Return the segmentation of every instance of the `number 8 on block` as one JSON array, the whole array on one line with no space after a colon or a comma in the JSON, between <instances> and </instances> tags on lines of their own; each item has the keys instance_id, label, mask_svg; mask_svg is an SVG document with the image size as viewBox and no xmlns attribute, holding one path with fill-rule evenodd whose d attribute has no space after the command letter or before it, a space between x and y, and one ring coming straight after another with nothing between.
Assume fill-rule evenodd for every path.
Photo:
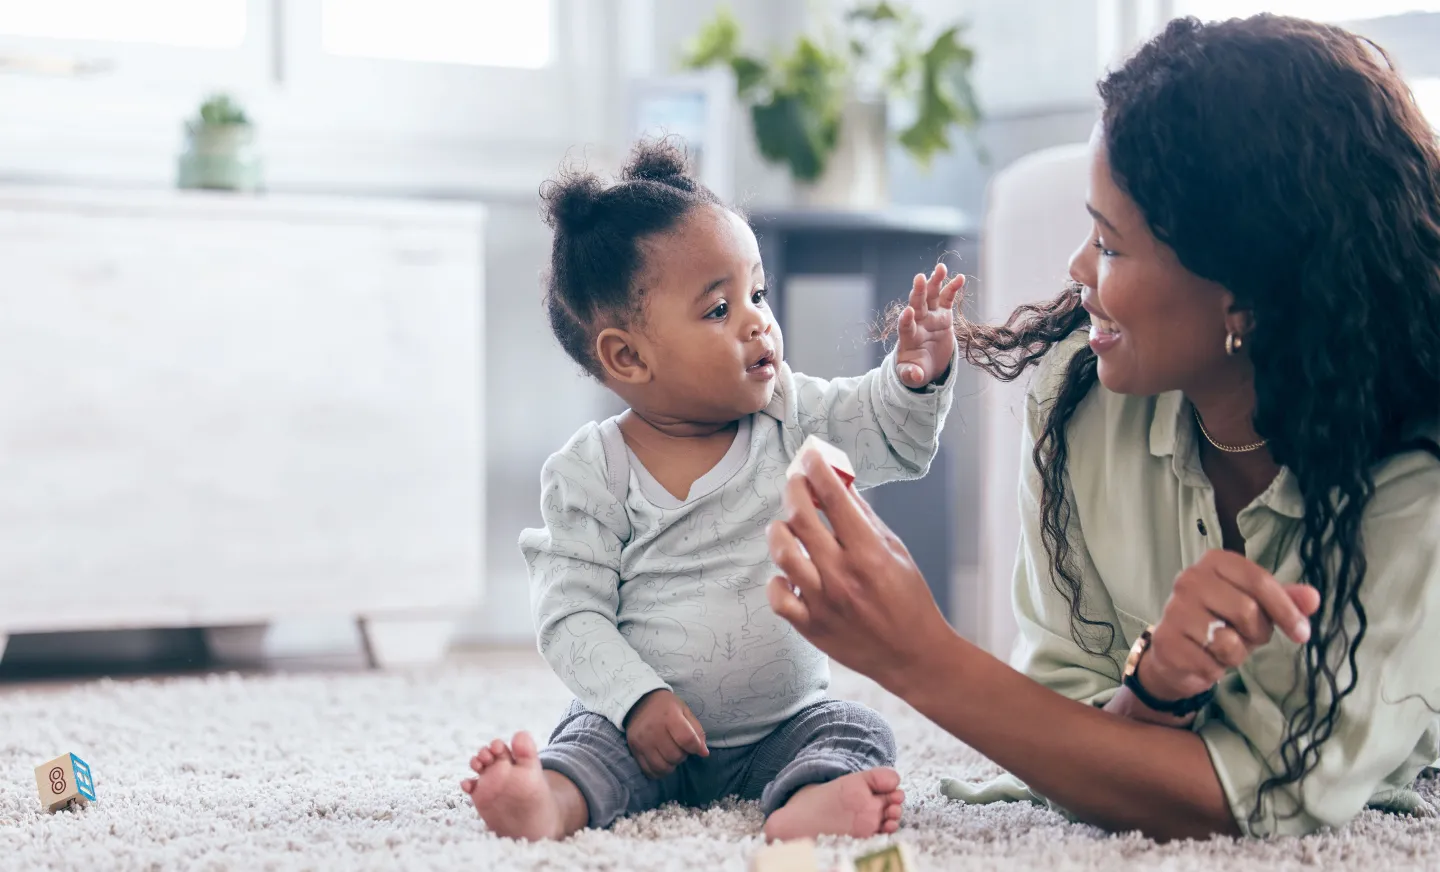
<instances>
[{"instance_id":1,"label":"number 8 on block","mask_svg":"<svg viewBox=\"0 0 1440 872\"><path fill-rule=\"evenodd\" d=\"M96 801L91 770L87 763L72 753L63 755L36 767L35 771L38 790L42 807L50 813L74 803L81 805Z\"/></svg>"}]
</instances>

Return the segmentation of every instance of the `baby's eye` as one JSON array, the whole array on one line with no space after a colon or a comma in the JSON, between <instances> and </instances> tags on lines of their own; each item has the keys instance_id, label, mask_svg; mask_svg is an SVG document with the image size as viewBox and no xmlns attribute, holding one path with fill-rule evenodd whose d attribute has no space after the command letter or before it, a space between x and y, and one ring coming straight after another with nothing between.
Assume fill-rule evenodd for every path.
<instances>
[{"instance_id":1,"label":"baby's eye","mask_svg":"<svg viewBox=\"0 0 1440 872\"><path fill-rule=\"evenodd\" d=\"M752 301L756 306L764 305L768 297L768 288L758 288L753 292Z\"/></svg>"},{"instance_id":2,"label":"baby's eye","mask_svg":"<svg viewBox=\"0 0 1440 872\"><path fill-rule=\"evenodd\" d=\"M709 319L722 320L728 313L728 302L722 301L705 316Z\"/></svg>"}]
</instances>

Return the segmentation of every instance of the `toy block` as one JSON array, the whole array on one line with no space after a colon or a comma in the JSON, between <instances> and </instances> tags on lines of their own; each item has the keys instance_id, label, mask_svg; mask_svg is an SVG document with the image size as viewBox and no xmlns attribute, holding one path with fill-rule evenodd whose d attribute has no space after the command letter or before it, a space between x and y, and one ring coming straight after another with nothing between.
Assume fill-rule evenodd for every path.
<instances>
[{"instance_id":1,"label":"toy block","mask_svg":"<svg viewBox=\"0 0 1440 872\"><path fill-rule=\"evenodd\" d=\"M819 872L815 852L815 844L811 839L773 843L761 849L752 859L751 872Z\"/></svg>"},{"instance_id":2,"label":"toy block","mask_svg":"<svg viewBox=\"0 0 1440 872\"><path fill-rule=\"evenodd\" d=\"M854 861L855 872L916 872L917 868L911 859L909 853L902 844L896 843L878 851L863 855Z\"/></svg>"},{"instance_id":3,"label":"toy block","mask_svg":"<svg viewBox=\"0 0 1440 872\"><path fill-rule=\"evenodd\" d=\"M72 753L63 755L36 767L35 772L41 805L50 813L73 803L83 805L96 800L91 770L87 763Z\"/></svg>"},{"instance_id":4,"label":"toy block","mask_svg":"<svg viewBox=\"0 0 1440 872\"><path fill-rule=\"evenodd\" d=\"M801 459L808 450L815 450L833 469L847 487L855 480L855 472L850 460L843 450L812 434L805 439L795 457L790 464L786 473L787 480L803 473Z\"/></svg>"}]
</instances>

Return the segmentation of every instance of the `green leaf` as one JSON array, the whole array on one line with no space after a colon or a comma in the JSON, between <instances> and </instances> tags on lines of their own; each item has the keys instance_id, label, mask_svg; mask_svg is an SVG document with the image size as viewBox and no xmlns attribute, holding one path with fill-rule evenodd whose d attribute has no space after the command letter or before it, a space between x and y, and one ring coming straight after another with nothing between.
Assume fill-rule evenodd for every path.
<instances>
[{"instance_id":1,"label":"green leaf","mask_svg":"<svg viewBox=\"0 0 1440 872\"><path fill-rule=\"evenodd\" d=\"M741 28L731 10L722 7L686 47L681 63L691 70L726 64L734 74L738 99L750 106L757 144L766 160L786 165L797 180L812 181L820 176L837 147L844 108L855 85L853 64L885 62L881 83L894 99L915 100L916 121L899 135L900 144L922 165L928 165L935 155L949 149L954 128L973 132L979 121L979 107L969 79L975 52L961 40L962 26L948 28L927 45L922 40L922 23L908 3L880 0L855 4L844 16L846 31L836 39L818 40L802 35L789 51L768 59L740 52Z\"/></svg>"},{"instance_id":2,"label":"green leaf","mask_svg":"<svg viewBox=\"0 0 1440 872\"><path fill-rule=\"evenodd\" d=\"M759 151L768 161L787 165L793 177L802 181L814 181L821 176L838 143L840 124L839 112L828 112L795 95L776 95L770 102L753 105L752 115Z\"/></svg>"},{"instance_id":3,"label":"green leaf","mask_svg":"<svg viewBox=\"0 0 1440 872\"><path fill-rule=\"evenodd\" d=\"M901 21L909 11L907 7L904 14L893 3L883 2L860 4L849 11L845 16L848 21L860 21L872 23Z\"/></svg>"},{"instance_id":4,"label":"green leaf","mask_svg":"<svg viewBox=\"0 0 1440 872\"><path fill-rule=\"evenodd\" d=\"M766 86L770 73L769 69L760 61L752 57L743 55L737 55L730 60L730 65L736 81L737 96L742 99L747 99Z\"/></svg>"},{"instance_id":5,"label":"green leaf","mask_svg":"<svg viewBox=\"0 0 1440 872\"><path fill-rule=\"evenodd\" d=\"M897 54L895 61L886 72L884 78L885 87L893 92L905 92L907 84L920 68L920 58L912 53L901 52Z\"/></svg>"},{"instance_id":6,"label":"green leaf","mask_svg":"<svg viewBox=\"0 0 1440 872\"><path fill-rule=\"evenodd\" d=\"M243 109L226 94L216 94L207 99L201 106L199 112L201 124L212 126L245 125L250 122Z\"/></svg>"},{"instance_id":7,"label":"green leaf","mask_svg":"<svg viewBox=\"0 0 1440 872\"><path fill-rule=\"evenodd\" d=\"M751 106L757 141L761 154L769 161L788 165L793 176L801 181L812 181L820 176L837 145L846 92L844 60L826 51L812 40L802 37L797 42L794 52L779 63L781 67L770 100Z\"/></svg>"},{"instance_id":8,"label":"green leaf","mask_svg":"<svg viewBox=\"0 0 1440 872\"><path fill-rule=\"evenodd\" d=\"M727 7L721 7L711 21L706 24L686 47L682 56L682 64L688 69L700 69L721 64L730 64L738 54L740 39L740 26L732 11Z\"/></svg>"},{"instance_id":9,"label":"green leaf","mask_svg":"<svg viewBox=\"0 0 1440 872\"><path fill-rule=\"evenodd\" d=\"M899 141L922 167L927 167L935 155L949 150L951 146L949 131L952 126L973 130L981 120L978 103L969 80L969 71L974 61L974 51L960 41L961 27L955 26L942 32L921 56L919 92L917 96L917 116L913 124L900 133Z\"/></svg>"}]
</instances>

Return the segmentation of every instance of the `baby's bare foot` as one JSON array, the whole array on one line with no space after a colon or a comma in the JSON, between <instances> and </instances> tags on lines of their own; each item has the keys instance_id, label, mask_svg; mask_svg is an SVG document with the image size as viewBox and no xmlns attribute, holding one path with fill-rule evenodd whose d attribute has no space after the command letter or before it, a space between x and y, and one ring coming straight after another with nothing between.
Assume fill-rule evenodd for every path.
<instances>
[{"instance_id":1,"label":"baby's bare foot","mask_svg":"<svg viewBox=\"0 0 1440 872\"><path fill-rule=\"evenodd\" d=\"M517 733L509 746L498 739L480 750L469 763L478 776L463 780L460 787L470 796L479 815L491 831L502 837L534 841L564 837L561 811L538 760L535 742L527 732Z\"/></svg>"},{"instance_id":2,"label":"baby's bare foot","mask_svg":"<svg viewBox=\"0 0 1440 872\"><path fill-rule=\"evenodd\" d=\"M763 829L768 841L787 840L825 835L853 836L859 839L898 830L905 794L899 789L900 777L894 769L879 768L847 775L830 782L808 786L795 793L786 805L772 814Z\"/></svg>"}]
</instances>

